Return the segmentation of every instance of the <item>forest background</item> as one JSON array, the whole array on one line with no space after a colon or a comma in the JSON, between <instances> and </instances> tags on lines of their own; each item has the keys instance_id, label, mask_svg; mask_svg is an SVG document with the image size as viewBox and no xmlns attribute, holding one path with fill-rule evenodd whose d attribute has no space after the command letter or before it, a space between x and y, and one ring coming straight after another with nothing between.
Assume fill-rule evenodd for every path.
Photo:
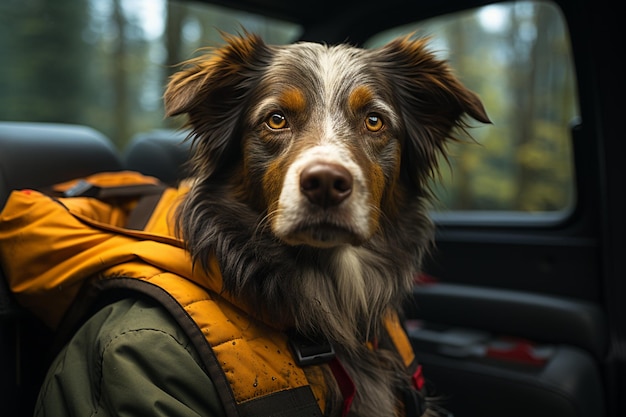
<instances>
[{"instance_id":1,"label":"forest background","mask_svg":"<svg viewBox=\"0 0 626 417\"><path fill-rule=\"evenodd\" d=\"M168 3L162 0L8 0L0 3L0 120L75 123L91 126L108 136L121 151L137 133L163 128L176 129L181 121L164 118L161 97L168 78L181 62L194 56L200 48L219 44L221 39L218 29L230 33L240 32L242 27L259 34L269 43L287 43L297 39L300 29L297 25L195 3ZM572 125L577 120L578 106L568 34L558 9L546 2L521 1L490 6L472 12L445 16L402 27L376 36L366 46L377 46L398 35L415 31L433 37L432 46L449 61L463 82L480 95L494 124L471 130L474 141L467 140L452 146L449 163L442 162L441 185L433 185L439 199L436 208L441 210L533 213L567 212L575 200L571 147Z\"/></svg>"}]
</instances>

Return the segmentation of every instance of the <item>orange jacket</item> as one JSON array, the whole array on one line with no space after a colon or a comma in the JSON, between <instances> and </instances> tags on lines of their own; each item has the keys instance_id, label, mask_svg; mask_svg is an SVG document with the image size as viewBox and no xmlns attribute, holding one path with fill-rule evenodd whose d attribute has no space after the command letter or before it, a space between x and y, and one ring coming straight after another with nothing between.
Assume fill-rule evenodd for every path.
<instances>
[{"instance_id":1,"label":"orange jacket","mask_svg":"<svg viewBox=\"0 0 626 417\"><path fill-rule=\"evenodd\" d=\"M142 202L131 192L128 196L115 194L97 198L83 196L54 198L33 190L13 191L0 216L0 259L9 285L19 302L39 317L51 328L56 329L86 282L99 292L114 288L134 289L158 299L175 314L180 324L190 332L203 335L212 352L205 360L211 379L227 381L227 407L239 407L248 402L274 393L310 387L312 395L305 395L323 411L325 406L325 386L319 369L309 370L308 375L319 380L312 384L292 356L287 333L258 320L242 305L222 292L222 279L216 259L212 260L209 274L193 266L190 257L173 232L173 210L187 189L159 188L157 180L131 172L97 174L87 179L87 185L106 188L132 185L155 187L147 195L158 195L158 202L150 207L151 213L142 230L129 229L125 225ZM412 348L396 316L387 320L387 331L408 367L415 366ZM86 183L74 181L54 187L56 192L70 192Z\"/></svg>"}]
</instances>

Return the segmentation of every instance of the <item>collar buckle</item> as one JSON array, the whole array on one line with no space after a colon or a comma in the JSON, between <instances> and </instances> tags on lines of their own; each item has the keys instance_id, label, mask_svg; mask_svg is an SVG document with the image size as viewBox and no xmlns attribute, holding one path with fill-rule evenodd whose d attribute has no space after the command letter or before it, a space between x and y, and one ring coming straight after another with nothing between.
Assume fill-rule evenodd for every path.
<instances>
[{"instance_id":1,"label":"collar buckle","mask_svg":"<svg viewBox=\"0 0 626 417\"><path fill-rule=\"evenodd\" d=\"M331 343L324 338L319 338L322 340L313 340L294 331L288 333L289 345L294 356L296 362L300 367L330 362L335 356L335 351Z\"/></svg>"}]
</instances>

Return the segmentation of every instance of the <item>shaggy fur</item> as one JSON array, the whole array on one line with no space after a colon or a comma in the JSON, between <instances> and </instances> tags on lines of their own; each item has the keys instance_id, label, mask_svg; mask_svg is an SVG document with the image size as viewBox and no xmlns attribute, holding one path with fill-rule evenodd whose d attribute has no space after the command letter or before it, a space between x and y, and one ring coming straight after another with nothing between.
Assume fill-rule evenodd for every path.
<instances>
[{"instance_id":1,"label":"shaggy fur","mask_svg":"<svg viewBox=\"0 0 626 417\"><path fill-rule=\"evenodd\" d=\"M437 160L455 128L466 129L465 114L481 122L490 122L479 99L453 76L448 66L426 49L426 40L400 38L379 49L365 50L346 45L328 46L309 42L277 47L268 45L255 35L226 37L226 44L207 55L188 62L171 80L164 97L168 116L187 114L193 142L192 173L195 182L178 212L179 228L195 263L208 270L211 256L217 257L223 276L224 290L262 312L276 326L293 327L307 336L323 335L334 344L340 359L358 387L350 416L395 416L397 388L409 383L400 371L403 366L391 350L369 350L365 344L381 334L382 321L388 311L398 309L410 293L433 236L433 227L427 216L428 181L437 168ZM327 413L335 416L342 400L336 391Z\"/></svg>"}]
</instances>

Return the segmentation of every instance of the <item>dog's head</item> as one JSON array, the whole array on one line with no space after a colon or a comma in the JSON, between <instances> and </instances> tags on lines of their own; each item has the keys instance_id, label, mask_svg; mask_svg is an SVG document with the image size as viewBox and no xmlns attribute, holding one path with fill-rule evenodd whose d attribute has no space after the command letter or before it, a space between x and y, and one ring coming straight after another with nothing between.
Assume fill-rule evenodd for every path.
<instances>
[{"instance_id":1,"label":"dog's head","mask_svg":"<svg viewBox=\"0 0 626 417\"><path fill-rule=\"evenodd\" d=\"M310 43L276 46L267 45L258 36L246 35L242 37L227 37L225 46L215 49L211 55L192 60L172 78L165 94L166 115L188 114L195 149L192 166L196 183L222 182L228 185L234 200L247 206L260 216L277 239L285 244L327 248L346 244L359 245L371 238L381 227L381 218L393 219L403 215L408 199L427 196L427 180L436 169L438 157L455 128L466 128L465 115L482 122L490 122L480 100L454 77L446 63L427 50L426 41L402 37L380 48L368 50L344 45L332 46Z\"/></svg>"}]
</instances>

